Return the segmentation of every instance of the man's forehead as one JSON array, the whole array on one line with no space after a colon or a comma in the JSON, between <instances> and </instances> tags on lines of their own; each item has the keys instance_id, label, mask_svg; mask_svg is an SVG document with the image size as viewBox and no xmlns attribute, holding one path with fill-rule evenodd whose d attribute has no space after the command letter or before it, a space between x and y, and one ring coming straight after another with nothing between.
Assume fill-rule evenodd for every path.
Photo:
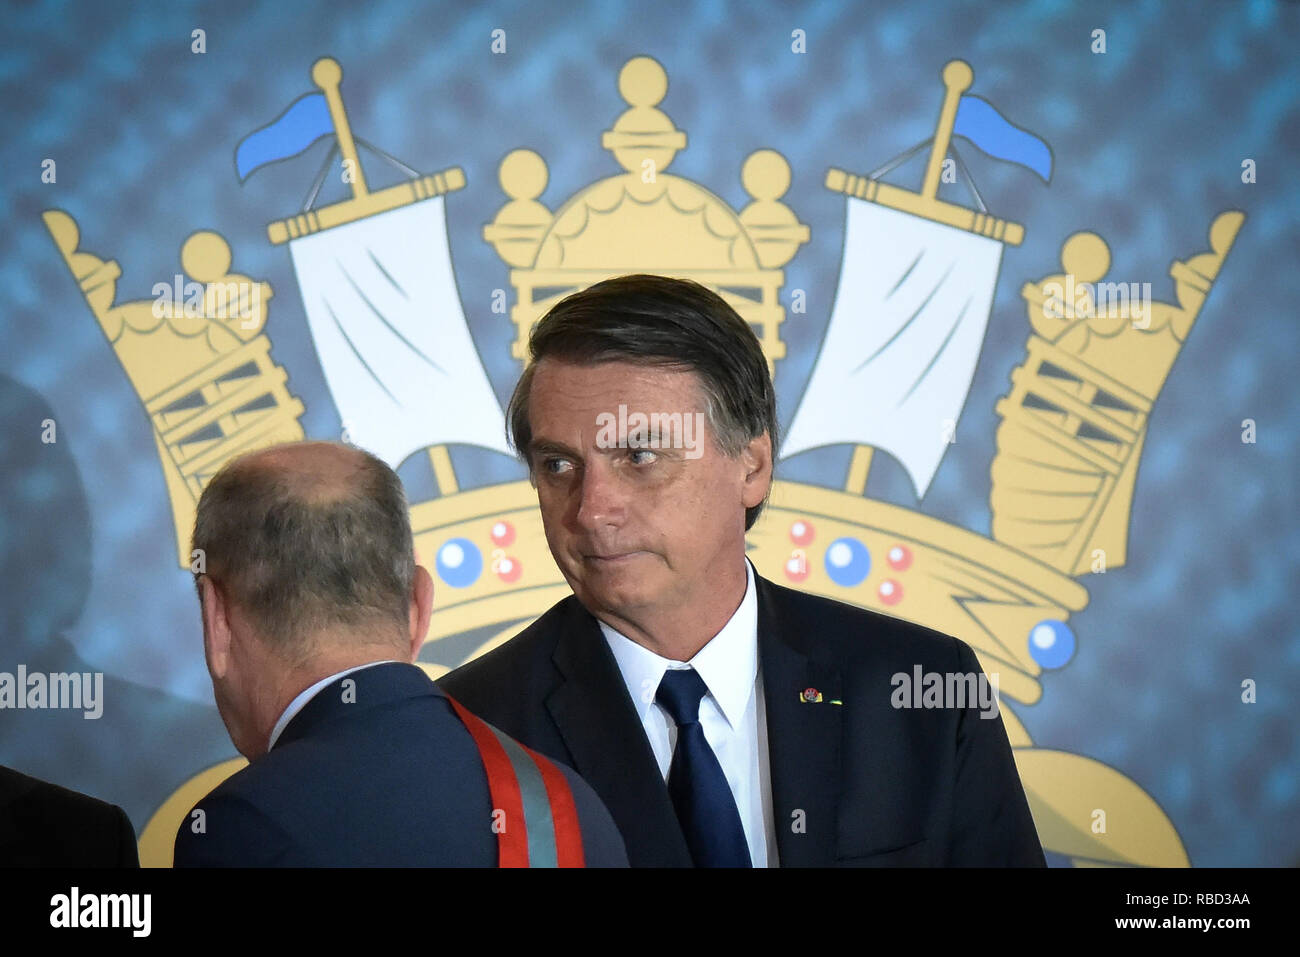
<instances>
[{"instance_id":1,"label":"man's forehead","mask_svg":"<svg viewBox=\"0 0 1300 957\"><path fill-rule=\"evenodd\" d=\"M528 451L529 455L565 450L584 454L597 448L613 453L617 448L605 445L612 434L620 436L636 430L651 442L661 439L712 444L704 387L699 373L685 366L667 366L644 362L616 360L585 364L546 359L540 361L530 389L529 416L532 433Z\"/></svg>"},{"instance_id":2,"label":"man's forehead","mask_svg":"<svg viewBox=\"0 0 1300 957\"><path fill-rule=\"evenodd\" d=\"M698 373L689 367L634 360L610 360L593 363L579 363L553 358L544 358L538 362L530 389L530 404L580 404L588 401L623 403L662 396L666 400L673 400L681 408L656 410L644 409L638 411L702 411L703 395L702 381Z\"/></svg>"}]
</instances>

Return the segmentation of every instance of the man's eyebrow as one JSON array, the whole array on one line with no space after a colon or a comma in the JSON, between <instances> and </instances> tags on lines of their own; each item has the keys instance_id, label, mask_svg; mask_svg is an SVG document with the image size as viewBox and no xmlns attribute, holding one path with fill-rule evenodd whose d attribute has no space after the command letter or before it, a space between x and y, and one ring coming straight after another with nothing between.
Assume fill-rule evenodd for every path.
<instances>
[{"instance_id":1,"label":"man's eyebrow","mask_svg":"<svg viewBox=\"0 0 1300 957\"><path fill-rule=\"evenodd\" d=\"M527 449L529 458L546 454L555 454L581 461L581 454L575 450L558 441L543 439L535 439L530 442Z\"/></svg>"}]
</instances>

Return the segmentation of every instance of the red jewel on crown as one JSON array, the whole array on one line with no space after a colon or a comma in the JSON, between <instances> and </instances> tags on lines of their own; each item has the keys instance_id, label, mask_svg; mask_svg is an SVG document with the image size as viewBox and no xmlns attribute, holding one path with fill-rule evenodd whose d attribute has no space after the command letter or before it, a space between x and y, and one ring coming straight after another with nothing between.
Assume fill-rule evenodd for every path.
<instances>
[{"instance_id":1,"label":"red jewel on crown","mask_svg":"<svg viewBox=\"0 0 1300 957\"><path fill-rule=\"evenodd\" d=\"M801 548L792 550L790 558L785 563L784 570L787 577L791 582L798 583L803 581L808 577L809 569L806 554Z\"/></svg>"},{"instance_id":2,"label":"red jewel on crown","mask_svg":"<svg viewBox=\"0 0 1300 957\"><path fill-rule=\"evenodd\" d=\"M883 603L891 606L897 604L903 598L903 590L901 585L892 579L888 579L881 582L878 588L878 596Z\"/></svg>"},{"instance_id":3,"label":"red jewel on crown","mask_svg":"<svg viewBox=\"0 0 1300 957\"><path fill-rule=\"evenodd\" d=\"M506 583L512 583L518 580L521 574L522 568L518 560L510 556L506 556L497 563L496 573L501 580Z\"/></svg>"},{"instance_id":4,"label":"red jewel on crown","mask_svg":"<svg viewBox=\"0 0 1300 957\"><path fill-rule=\"evenodd\" d=\"M910 567L913 557L911 550L905 546L900 544L896 544L889 549L887 556L887 560L890 566L896 570L903 571Z\"/></svg>"}]
</instances>

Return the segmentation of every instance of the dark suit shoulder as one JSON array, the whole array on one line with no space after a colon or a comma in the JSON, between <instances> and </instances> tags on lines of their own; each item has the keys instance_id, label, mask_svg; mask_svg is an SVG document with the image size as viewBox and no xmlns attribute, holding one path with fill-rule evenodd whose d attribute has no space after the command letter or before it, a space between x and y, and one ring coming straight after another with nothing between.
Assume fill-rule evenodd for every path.
<instances>
[{"instance_id":1,"label":"dark suit shoulder","mask_svg":"<svg viewBox=\"0 0 1300 957\"><path fill-rule=\"evenodd\" d=\"M831 664L843 674L843 716L846 753L858 756L842 766L839 807L856 809L841 816L836 845L840 863L894 865L924 862L954 866L1043 866L1043 857L1009 742L994 699L986 699L984 686L953 685L961 700L926 704L916 692L897 696L917 672L975 676L981 672L980 662L968 643L922 626L841 602L763 582L779 634L810 657Z\"/></svg>"},{"instance_id":2,"label":"dark suit shoulder","mask_svg":"<svg viewBox=\"0 0 1300 957\"><path fill-rule=\"evenodd\" d=\"M902 619L837 600L792 589L761 578L760 602L765 592L770 599L777 626L790 643L813 658L839 663L866 660L876 663L889 662L910 667L915 664L934 670L956 667L970 650L960 639Z\"/></svg>"},{"instance_id":3,"label":"dark suit shoulder","mask_svg":"<svg viewBox=\"0 0 1300 957\"><path fill-rule=\"evenodd\" d=\"M6 767L0 769L0 863L24 866L136 867L139 863L134 830L125 812L116 805L70 789L26 775Z\"/></svg>"},{"instance_id":4,"label":"dark suit shoulder","mask_svg":"<svg viewBox=\"0 0 1300 957\"><path fill-rule=\"evenodd\" d=\"M313 775L307 774L312 742L268 753L225 779L195 805L180 823L174 845L174 867L272 866L302 852L307 845L293 840L290 835L294 811L306 792L317 786ZM309 862L299 859L292 862L304 866ZM287 818L283 827L278 818Z\"/></svg>"},{"instance_id":5,"label":"dark suit shoulder","mask_svg":"<svg viewBox=\"0 0 1300 957\"><path fill-rule=\"evenodd\" d=\"M192 810L177 833L176 865L314 866L329 865L398 866L492 865L497 860L486 777L475 744L446 699L422 674L414 678L400 666L381 666L355 673L355 695L342 702L335 686L323 689L288 724L273 748L219 785L193 809L203 811L204 829L195 833Z\"/></svg>"},{"instance_id":6,"label":"dark suit shoulder","mask_svg":"<svg viewBox=\"0 0 1300 957\"><path fill-rule=\"evenodd\" d=\"M174 844L174 866L178 868L193 867L223 867L274 866L283 863L299 849L284 829L260 810L250 795L240 793L242 789L237 784L223 790L221 786L204 798L180 824ZM297 859L299 865L309 862ZM201 817L194 813L201 809Z\"/></svg>"},{"instance_id":7,"label":"dark suit shoulder","mask_svg":"<svg viewBox=\"0 0 1300 957\"><path fill-rule=\"evenodd\" d=\"M382 706L368 709L359 706L353 715L344 709L303 736L290 737L287 727L276 746L219 784L201 804L215 798L257 806L270 820L299 815L302 802L315 790L324 790L328 784L320 779L325 769L364 763L374 765L387 778L426 783L425 778L442 777L437 790L449 797L458 791L453 782L466 778L462 764L478 768L477 749L445 696L430 681L427 695L385 702ZM435 773L435 764L454 761L456 773L449 779ZM407 769L387 761L398 749L414 764ZM349 789L361 789L363 783L349 774Z\"/></svg>"},{"instance_id":8,"label":"dark suit shoulder","mask_svg":"<svg viewBox=\"0 0 1300 957\"><path fill-rule=\"evenodd\" d=\"M545 700L561 678L553 660L558 642L567 629L575 628L587 614L575 597L569 596L553 606L532 624L500 646L445 675L437 683L442 690L472 711L516 737L520 737L519 729L528 724L523 715Z\"/></svg>"},{"instance_id":9,"label":"dark suit shoulder","mask_svg":"<svg viewBox=\"0 0 1300 957\"><path fill-rule=\"evenodd\" d=\"M116 812L121 811L116 805L68 788L27 775L7 767L0 767L0 805L8 809L24 809L37 806L52 816L83 815L99 821L116 820Z\"/></svg>"},{"instance_id":10,"label":"dark suit shoulder","mask_svg":"<svg viewBox=\"0 0 1300 957\"><path fill-rule=\"evenodd\" d=\"M554 605L530 625L498 647L461 666L442 678L436 684L455 698L457 688L495 678L507 677L516 678L534 670L539 661L550 661L565 625L578 613L586 614L574 596L570 595Z\"/></svg>"}]
</instances>

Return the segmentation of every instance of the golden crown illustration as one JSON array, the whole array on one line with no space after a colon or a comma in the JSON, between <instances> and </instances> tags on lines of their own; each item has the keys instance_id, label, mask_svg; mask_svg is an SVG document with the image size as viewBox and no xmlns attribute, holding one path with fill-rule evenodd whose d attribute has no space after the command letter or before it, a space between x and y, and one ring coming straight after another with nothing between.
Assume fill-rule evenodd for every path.
<instances>
[{"instance_id":1,"label":"golden crown illustration","mask_svg":"<svg viewBox=\"0 0 1300 957\"><path fill-rule=\"evenodd\" d=\"M1109 247L1095 233L1078 232L1061 246L1062 273L1023 284L1030 325L1026 359L1012 372L1010 392L995 406L1000 418L992 467L992 538L864 494L873 448L859 442L842 489L777 479L767 512L749 534L749 554L761 575L806 591L896 615L967 641L1011 701L1030 706L1042 696L1041 673L1068 661L1076 640L1067 621L1086 606L1089 592L1072 576L1124 565L1132 500L1148 415L1245 219L1239 211L1221 213L1209 229L1209 251L1172 265L1177 303L1149 302L1140 322L1094 309L1093 290L1110 268ZM500 162L499 179L507 200L482 233L509 269L516 360L534 323L561 297L606 277L644 271L694 279L720 293L755 330L771 368L784 357L782 270L811 232L781 200L790 184L790 166L776 150L761 149L744 158L739 177L751 200L739 213L703 186L666 172L688 139L659 108L669 83L660 63L639 56L622 67L617 88L628 106L601 139L621 170L580 189L553 212L538 200L550 176L544 158L529 150L514 150ZM181 265L197 286L193 308L160 310L149 299L114 304L119 267L82 250L77 225L66 212L50 210L45 223L149 415L172 505L179 563L187 568L195 504L206 480L230 457L271 443L302 438L302 403L288 391L286 371L272 361L265 327L270 288L232 273L230 248L215 232L195 232L181 248ZM487 627L494 630L466 661L512 636L570 591L547 550L534 490L526 480L461 490L443 444L427 449L441 494L410 509L418 554L440 583L428 642ZM1176 831L1154 800L1120 772L1087 757L1035 746L1013 708L1000 709L1044 847L1084 865L1185 865L1188 859ZM968 66L956 60L944 70L945 92L922 188L914 192L871 176L830 169L826 188L911 228L994 243L1020 243L1024 228L937 197L959 97L974 78ZM291 244L454 193L466 184L456 167L374 193L367 188L339 90L343 72L328 59L317 62L312 76L328 99L341 154L357 169L350 199L271 223L270 241ZM167 861L178 816L238 762L200 774L168 802L146 834L155 862ZM1110 827L1097 827L1097 809L1109 809ZM1065 284L1079 284L1082 294L1061 299Z\"/></svg>"}]
</instances>

